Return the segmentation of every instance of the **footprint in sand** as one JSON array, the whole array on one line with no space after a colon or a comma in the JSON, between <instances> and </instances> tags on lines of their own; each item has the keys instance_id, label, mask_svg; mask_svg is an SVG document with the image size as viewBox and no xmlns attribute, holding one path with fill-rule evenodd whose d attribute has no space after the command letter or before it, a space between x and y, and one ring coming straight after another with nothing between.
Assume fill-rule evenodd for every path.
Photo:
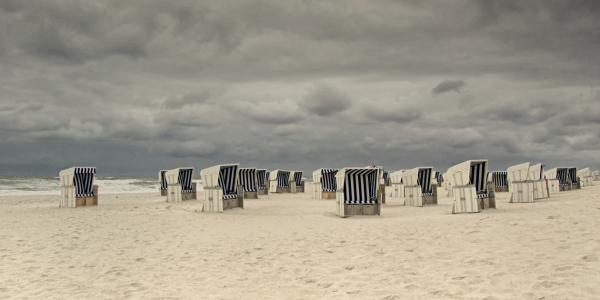
<instances>
[{"instance_id":1,"label":"footprint in sand","mask_svg":"<svg viewBox=\"0 0 600 300\"><path fill-rule=\"evenodd\" d=\"M587 255L582 257L583 260L587 262L594 262L598 261L598 257L597 256L592 254L593 255Z\"/></svg>"}]
</instances>

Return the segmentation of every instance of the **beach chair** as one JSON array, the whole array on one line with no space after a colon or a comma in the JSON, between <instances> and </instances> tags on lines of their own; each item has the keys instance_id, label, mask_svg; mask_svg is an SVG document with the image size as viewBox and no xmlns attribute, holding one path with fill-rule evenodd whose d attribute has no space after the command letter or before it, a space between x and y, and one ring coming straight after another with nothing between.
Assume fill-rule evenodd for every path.
<instances>
[{"instance_id":1,"label":"beach chair","mask_svg":"<svg viewBox=\"0 0 600 300\"><path fill-rule=\"evenodd\" d=\"M291 193L290 184L290 171L280 170L275 170L270 172L269 183L269 193Z\"/></svg>"},{"instance_id":2,"label":"beach chair","mask_svg":"<svg viewBox=\"0 0 600 300\"><path fill-rule=\"evenodd\" d=\"M389 175L389 171L385 171L384 169L383 174L383 182L385 186L390 186Z\"/></svg>"},{"instance_id":3,"label":"beach chair","mask_svg":"<svg viewBox=\"0 0 600 300\"><path fill-rule=\"evenodd\" d=\"M548 180L548 186L550 194L554 193L570 190L570 181L568 173L568 168L554 168L544 172L544 178Z\"/></svg>"},{"instance_id":4,"label":"beach chair","mask_svg":"<svg viewBox=\"0 0 600 300\"><path fill-rule=\"evenodd\" d=\"M73 167L68 169L63 170L59 173L61 188L61 199L58 207L98 206L98 186L93 184L96 172L96 167Z\"/></svg>"},{"instance_id":5,"label":"beach chair","mask_svg":"<svg viewBox=\"0 0 600 300\"><path fill-rule=\"evenodd\" d=\"M260 195L268 195L269 191L269 183L268 185L269 179L269 171L265 169L257 169L256 172L257 179L258 193Z\"/></svg>"},{"instance_id":6,"label":"beach chair","mask_svg":"<svg viewBox=\"0 0 600 300\"><path fill-rule=\"evenodd\" d=\"M243 199L258 199L257 171L255 168L240 168L238 178L238 186L241 186L243 191Z\"/></svg>"},{"instance_id":7,"label":"beach chair","mask_svg":"<svg viewBox=\"0 0 600 300\"><path fill-rule=\"evenodd\" d=\"M534 185L532 180L529 180L529 171L530 163L524 163L522 164L516 165L508 168L506 174L506 179L510 184L511 197L509 203L534 203Z\"/></svg>"},{"instance_id":8,"label":"beach chair","mask_svg":"<svg viewBox=\"0 0 600 300\"><path fill-rule=\"evenodd\" d=\"M577 175L578 174L577 169L576 167L570 167L572 168L568 168L568 174L570 182L569 190L573 190L580 189L581 187L579 179Z\"/></svg>"},{"instance_id":9,"label":"beach chair","mask_svg":"<svg viewBox=\"0 0 600 300\"><path fill-rule=\"evenodd\" d=\"M477 212L483 209L496 208L495 198L494 183L487 180L489 174L487 170L488 164L488 160L469 160L448 169L448 175L452 184L454 199L452 214L460 213Z\"/></svg>"},{"instance_id":10,"label":"beach chair","mask_svg":"<svg viewBox=\"0 0 600 300\"><path fill-rule=\"evenodd\" d=\"M583 169L578 171L577 176L578 176L581 187L586 187L593 186L594 177L593 177L592 173L589 168L585 168Z\"/></svg>"},{"instance_id":11,"label":"beach chair","mask_svg":"<svg viewBox=\"0 0 600 300\"><path fill-rule=\"evenodd\" d=\"M403 183L404 181L405 206L412 206L421 207L425 204L437 204L437 185L432 184L432 177L433 167L419 167L405 171L402 175Z\"/></svg>"},{"instance_id":12,"label":"beach chair","mask_svg":"<svg viewBox=\"0 0 600 300\"><path fill-rule=\"evenodd\" d=\"M290 193L304 193L304 180L302 180L302 176L303 172L301 171L292 171L291 173L290 171L289 183Z\"/></svg>"},{"instance_id":13,"label":"beach chair","mask_svg":"<svg viewBox=\"0 0 600 300\"><path fill-rule=\"evenodd\" d=\"M337 186L336 197L336 215L340 217L347 217L353 215L381 215L381 197L379 169L371 167L365 167L363 168L345 168L338 171L336 175L336 182Z\"/></svg>"},{"instance_id":14,"label":"beach chair","mask_svg":"<svg viewBox=\"0 0 600 300\"><path fill-rule=\"evenodd\" d=\"M193 174L194 168L178 168L165 172L165 175L167 183L167 202L181 202L187 200L196 200L197 198L196 188L197 184L192 182L193 178Z\"/></svg>"},{"instance_id":15,"label":"beach chair","mask_svg":"<svg viewBox=\"0 0 600 300\"><path fill-rule=\"evenodd\" d=\"M490 172L490 177L489 175L488 180L494 183L495 191L496 193L501 192L509 192L509 186L507 178L507 172L501 171L493 171L495 172Z\"/></svg>"},{"instance_id":16,"label":"beach chair","mask_svg":"<svg viewBox=\"0 0 600 300\"><path fill-rule=\"evenodd\" d=\"M548 180L543 177L544 172L545 164L537 163L539 164L531 165L529 166L528 179L532 181L534 186L533 188L534 200L539 199L545 198L549 198L550 192L549 194L549 189Z\"/></svg>"},{"instance_id":17,"label":"beach chair","mask_svg":"<svg viewBox=\"0 0 600 300\"><path fill-rule=\"evenodd\" d=\"M378 166L372 165L374 166L367 166L367 168L374 168L378 169L378 181L380 185L381 196L380 200L380 204L386 204L386 193L385 195L386 190L386 186L384 178L384 173L385 171L383 167L382 166Z\"/></svg>"},{"instance_id":18,"label":"beach chair","mask_svg":"<svg viewBox=\"0 0 600 300\"><path fill-rule=\"evenodd\" d=\"M159 188L159 192L161 196L167 196L167 187L168 185L166 180L165 173L169 170L160 170L158 174L159 182L160 186Z\"/></svg>"},{"instance_id":19,"label":"beach chair","mask_svg":"<svg viewBox=\"0 0 600 300\"><path fill-rule=\"evenodd\" d=\"M204 169L200 173L204 190L204 203L202 211L205 212L223 212L224 210L236 208L244 208L244 189L242 185L237 185L239 173L239 164L228 164L226 165L219 165Z\"/></svg>"},{"instance_id":20,"label":"beach chair","mask_svg":"<svg viewBox=\"0 0 600 300\"><path fill-rule=\"evenodd\" d=\"M328 169L323 168L313 171L313 199L336 199L336 192L337 188L336 179L336 175L339 170L337 169Z\"/></svg>"},{"instance_id":21,"label":"beach chair","mask_svg":"<svg viewBox=\"0 0 600 300\"><path fill-rule=\"evenodd\" d=\"M434 177L435 181L432 182L432 184L436 184L437 187L442 187L444 181L441 173L436 171L434 173Z\"/></svg>"},{"instance_id":22,"label":"beach chair","mask_svg":"<svg viewBox=\"0 0 600 300\"><path fill-rule=\"evenodd\" d=\"M597 170L592 172L594 182L595 181L600 181L600 170Z\"/></svg>"},{"instance_id":23,"label":"beach chair","mask_svg":"<svg viewBox=\"0 0 600 300\"><path fill-rule=\"evenodd\" d=\"M404 191L404 186L402 178L402 173L403 175L404 170L399 170L401 171L397 171L390 174L390 178L392 191L392 196L395 197L403 197L405 196Z\"/></svg>"}]
</instances>

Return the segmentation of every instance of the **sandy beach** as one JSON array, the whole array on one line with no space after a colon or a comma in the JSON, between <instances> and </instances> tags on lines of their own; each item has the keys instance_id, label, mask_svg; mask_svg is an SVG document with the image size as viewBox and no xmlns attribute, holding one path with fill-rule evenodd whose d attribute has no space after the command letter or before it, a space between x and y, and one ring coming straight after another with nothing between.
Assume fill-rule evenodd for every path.
<instances>
[{"instance_id":1,"label":"sandy beach","mask_svg":"<svg viewBox=\"0 0 600 300\"><path fill-rule=\"evenodd\" d=\"M439 205L420 208L403 206L403 198L389 198L379 217L358 216L342 219L334 216L334 200L312 200L309 192L302 194L277 194L246 200L246 208L217 213L202 213L202 200L171 204L158 194L123 194L101 195L99 207L58 208L58 196L13 196L0 198L0 299L112 299L117 298L150 299L483 299L600 299L600 232L600 183L595 186L557 194L532 204L509 204L509 193L497 194L497 209L474 214L451 215L451 198L440 197Z\"/></svg>"}]
</instances>

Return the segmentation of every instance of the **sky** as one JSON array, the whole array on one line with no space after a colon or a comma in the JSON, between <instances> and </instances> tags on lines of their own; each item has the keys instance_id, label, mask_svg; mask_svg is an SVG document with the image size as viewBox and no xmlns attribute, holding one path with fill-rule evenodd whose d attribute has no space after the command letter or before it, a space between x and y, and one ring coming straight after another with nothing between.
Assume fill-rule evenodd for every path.
<instances>
[{"instance_id":1,"label":"sky","mask_svg":"<svg viewBox=\"0 0 600 300\"><path fill-rule=\"evenodd\" d=\"M432 165L438 172L469 159L489 159L491 172L525 162L548 164L546 168L563 167L600 169L600 1L505 0L487 1L412 0L408 1L277 1L159 1L147 0L73 1L1 0L0 5L0 175L54 174L73 166L96 166L100 175L154 175L161 169L192 166L198 170L220 164L239 163L245 167L304 171L307 176L316 169L380 165L390 171Z\"/></svg>"}]
</instances>

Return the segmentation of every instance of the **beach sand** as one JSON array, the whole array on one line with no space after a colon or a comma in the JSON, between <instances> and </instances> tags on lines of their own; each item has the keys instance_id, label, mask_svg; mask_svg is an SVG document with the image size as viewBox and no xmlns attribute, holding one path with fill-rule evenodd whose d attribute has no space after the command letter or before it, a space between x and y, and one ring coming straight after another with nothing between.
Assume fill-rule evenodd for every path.
<instances>
[{"instance_id":1,"label":"beach sand","mask_svg":"<svg viewBox=\"0 0 600 300\"><path fill-rule=\"evenodd\" d=\"M155 194L100 195L99 207L58 208L58 196L22 196L0 197L0 299L103 299L126 298L153 299L473 299L600 299L600 181L596 186L557 194L532 204L509 204L509 193L497 194L497 209L474 214L451 215L452 199L440 196L439 205L419 208L403 206L403 198L389 198L380 216L359 216L342 219L334 215L334 200L313 200L310 192L302 194L275 194L245 201L246 209L235 209L220 213L201 213L202 201L166 203L165 198Z\"/></svg>"}]
</instances>

